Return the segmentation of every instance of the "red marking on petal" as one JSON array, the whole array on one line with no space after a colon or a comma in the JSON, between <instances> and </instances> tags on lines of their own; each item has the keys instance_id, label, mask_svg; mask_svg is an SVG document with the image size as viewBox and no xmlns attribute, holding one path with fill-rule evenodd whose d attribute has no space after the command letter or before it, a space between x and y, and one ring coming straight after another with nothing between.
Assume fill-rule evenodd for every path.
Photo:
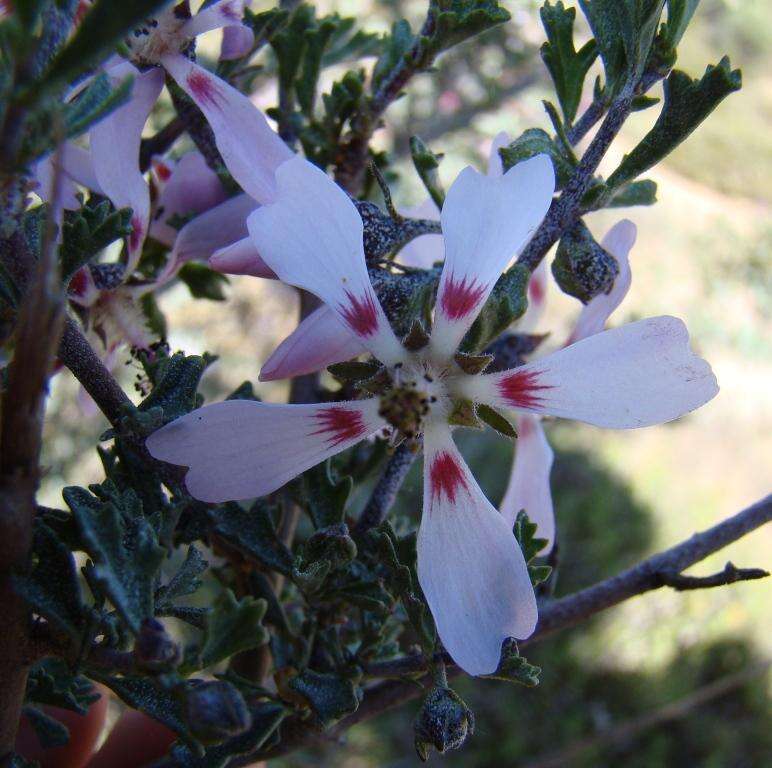
<instances>
[{"instance_id":1,"label":"red marking on petal","mask_svg":"<svg viewBox=\"0 0 772 768\"><path fill-rule=\"evenodd\" d=\"M168 181L172 174L172 171L168 164L163 161L154 161L153 165L154 171L156 175L160 181L164 182Z\"/></svg>"},{"instance_id":2,"label":"red marking on petal","mask_svg":"<svg viewBox=\"0 0 772 768\"><path fill-rule=\"evenodd\" d=\"M230 2L222 5L219 10L223 17L235 21L241 21L242 13L239 7L240 4L236 2Z\"/></svg>"},{"instance_id":3,"label":"red marking on petal","mask_svg":"<svg viewBox=\"0 0 772 768\"><path fill-rule=\"evenodd\" d=\"M366 435L367 430L361 411L344 407L330 407L318 411L311 416L320 428L309 434L314 435L321 435L328 434L327 442L331 446L336 446L353 439L361 438Z\"/></svg>"},{"instance_id":4,"label":"red marking on petal","mask_svg":"<svg viewBox=\"0 0 772 768\"><path fill-rule=\"evenodd\" d=\"M429 474L431 500L440 501L443 493L450 503L455 503L458 491L462 488L468 490L468 485L464 472L455 457L450 452L440 451L433 459Z\"/></svg>"},{"instance_id":5,"label":"red marking on petal","mask_svg":"<svg viewBox=\"0 0 772 768\"><path fill-rule=\"evenodd\" d=\"M74 23L76 26L80 24L87 13L90 10L91 4L88 0L80 0L74 17Z\"/></svg>"},{"instance_id":6,"label":"red marking on petal","mask_svg":"<svg viewBox=\"0 0 772 768\"><path fill-rule=\"evenodd\" d=\"M89 267L82 267L71 278L68 288L68 292L72 295L80 297L84 296L89 286L89 275L85 272Z\"/></svg>"},{"instance_id":7,"label":"red marking on petal","mask_svg":"<svg viewBox=\"0 0 772 768\"><path fill-rule=\"evenodd\" d=\"M193 71L187 78L187 83L195 100L203 105L215 108L220 108L224 98L217 85L214 79L199 71Z\"/></svg>"},{"instance_id":8,"label":"red marking on petal","mask_svg":"<svg viewBox=\"0 0 772 768\"><path fill-rule=\"evenodd\" d=\"M374 335L378 329L379 323L377 307L374 297L369 292L359 299L346 290L346 295L349 301L349 306L341 305L340 310L346 322L354 333L363 337Z\"/></svg>"},{"instance_id":9,"label":"red marking on petal","mask_svg":"<svg viewBox=\"0 0 772 768\"><path fill-rule=\"evenodd\" d=\"M500 379L497 385L500 393L510 406L531 409L538 408L543 402L544 398L540 393L545 390L553 389L552 385L539 384L539 375L536 371L522 370L517 370Z\"/></svg>"},{"instance_id":10,"label":"red marking on petal","mask_svg":"<svg viewBox=\"0 0 772 768\"><path fill-rule=\"evenodd\" d=\"M474 277L465 277L458 282L452 272L444 282L440 302L440 306L446 317L452 320L458 320L470 314L479 304L486 290L486 286L479 285Z\"/></svg>"},{"instance_id":11,"label":"red marking on petal","mask_svg":"<svg viewBox=\"0 0 772 768\"><path fill-rule=\"evenodd\" d=\"M141 219L135 216L131 219L132 231L129 237L129 249L132 253L138 249L141 244L144 233L143 223Z\"/></svg>"},{"instance_id":12,"label":"red marking on petal","mask_svg":"<svg viewBox=\"0 0 772 768\"><path fill-rule=\"evenodd\" d=\"M540 278L537 276L530 279L528 287L528 293L530 301L537 304L542 303L546 295L545 287Z\"/></svg>"}]
</instances>

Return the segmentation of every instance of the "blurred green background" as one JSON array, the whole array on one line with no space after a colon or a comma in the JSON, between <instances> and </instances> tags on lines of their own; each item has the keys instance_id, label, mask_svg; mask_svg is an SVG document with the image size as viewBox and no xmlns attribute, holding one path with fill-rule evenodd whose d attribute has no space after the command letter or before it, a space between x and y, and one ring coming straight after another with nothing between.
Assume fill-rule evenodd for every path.
<instances>
[{"instance_id":1,"label":"blurred green background","mask_svg":"<svg viewBox=\"0 0 772 768\"><path fill-rule=\"evenodd\" d=\"M744 90L728 98L697 132L650 175L660 184L656 206L623 211L640 228L631 258L634 279L630 294L611 322L617 324L646 315L673 314L687 321L695 348L712 363L722 389L717 398L698 412L667 426L615 434L564 422L547 425L557 453L553 482L561 544L557 591L561 595L595 582L740 510L769 491L772 450L772 270L770 266L772 185L772 4L767 0L703 0L680 50L678 66L695 76L726 53L743 70ZM684 594L663 590L632 601L531 649L525 655L544 668L541 686L532 690L488 682L463 681L458 689L477 714L477 732L461 753L444 758L458 766L691 766L753 768L772 765L772 719L767 661L772 658L771 591L767 582L753 582ZM447 185L465 164L484 165L491 138L502 129L515 136L527 127L549 127L540 100L553 97L537 50L543 39L536 2L506 2L514 21L446 56L433 76L418 76L406 97L391 109L376 144L395 153L393 193L401 205L418 203L423 194L405 156L408 137L417 133L446 157L441 170ZM249 278L233 278L227 305L192 300L181 285L161 298L169 315L172 345L193 353L208 350L221 356L208 373L204 390L214 398L257 376L260 365L296 320L296 300L291 290ZM43 503L59 506L62 486L99 480L99 462L89 444L106 426L99 416L84 417L76 402L76 383L62 374L54 382L46 445ZM345 746L335 744L281 761L288 766L327 765L347 768L414 765L411 720L416 703L387 718L352 729ZM490 436L470 435L460 441L492 501L498 502L506 484L512 447ZM400 15L419 23L425 8L423 0L327 0L319 8L357 16L368 30L384 30ZM772 568L772 526L768 526L699 565L693 572L706 574L721 569L728 559L739 565ZM547 344L560 345L579 309L578 303L553 289L539 330L552 332ZM608 174L656 119L657 108L633 115L601 167ZM418 475L414 472L399 499L403 509L415 514L420 507ZM593 214L587 221L598 236L614 223L617 213ZM279 401L286 397L285 386L257 386L263 397ZM270 85L254 97L264 107L275 102ZM122 374L128 386L136 373L130 363Z\"/></svg>"}]
</instances>

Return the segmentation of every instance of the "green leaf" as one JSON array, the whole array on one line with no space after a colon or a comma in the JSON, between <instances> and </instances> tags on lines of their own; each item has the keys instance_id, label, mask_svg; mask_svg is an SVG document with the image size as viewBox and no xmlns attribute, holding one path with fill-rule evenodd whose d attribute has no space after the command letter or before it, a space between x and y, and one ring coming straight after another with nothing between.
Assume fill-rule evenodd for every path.
<instances>
[{"instance_id":1,"label":"green leaf","mask_svg":"<svg viewBox=\"0 0 772 768\"><path fill-rule=\"evenodd\" d=\"M226 659L237 653L257 647L267 642L269 635L261 623L267 607L265 600L259 600L246 596L238 601L231 590L227 589L220 594L215 602L207 620L205 640L201 652L201 662L204 667L209 667Z\"/></svg>"},{"instance_id":2,"label":"green leaf","mask_svg":"<svg viewBox=\"0 0 772 768\"><path fill-rule=\"evenodd\" d=\"M331 461L327 460L302 474L302 487L308 511L316 528L321 529L343 522L345 514L345 506L353 484L352 478L348 476L337 478L333 470Z\"/></svg>"},{"instance_id":3,"label":"green leaf","mask_svg":"<svg viewBox=\"0 0 772 768\"><path fill-rule=\"evenodd\" d=\"M50 705L85 715L89 706L100 698L93 684L86 678L72 673L66 662L56 658L47 658L33 665L28 676L25 701L41 705Z\"/></svg>"},{"instance_id":4,"label":"green leaf","mask_svg":"<svg viewBox=\"0 0 772 768\"><path fill-rule=\"evenodd\" d=\"M183 716L182 706L179 697L163 687L151 678L128 675L117 677L107 675L91 670L90 676L110 688L121 700L132 708L140 711L169 728L191 743L195 743Z\"/></svg>"},{"instance_id":5,"label":"green leaf","mask_svg":"<svg viewBox=\"0 0 772 768\"><path fill-rule=\"evenodd\" d=\"M168 358L161 358L147 366L149 378L156 382L151 394L138 405L140 411L147 412L154 408L163 408L164 424L191 411L200 405L197 396L197 389L202 375L214 358L207 355L201 356L187 356L179 352Z\"/></svg>"},{"instance_id":6,"label":"green leaf","mask_svg":"<svg viewBox=\"0 0 772 768\"><path fill-rule=\"evenodd\" d=\"M625 83L639 78L646 64L665 0L578 0L589 23L598 46L606 77L606 94L609 99L617 94Z\"/></svg>"},{"instance_id":7,"label":"green leaf","mask_svg":"<svg viewBox=\"0 0 772 768\"><path fill-rule=\"evenodd\" d=\"M13 277L1 261L0 263L0 302L11 308L17 308L21 297L21 293Z\"/></svg>"},{"instance_id":8,"label":"green leaf","mask_svg":"<svg viewBox=\"0 0 772 768\"><path fill-rule=\"evenodd\" d=\"M662 111L654 126L636 147L624 157L620 165L607 180L608 187L617 188L651 168L658 163L691 134L725 97L741 88L742 82L740 70L731 70L729 59L725 56L717 65L708 67L701 80L695 80L685 73L677 70L671 72L664 84L664 102Z\"/></svg>"},{"instance_id":9,"label":"green leaf","mask_svg":"<svg viewBox=\"0 0 772 768\"><path fill-rule=\"evenodd\" d=\"M155 532L147 519L142 516L141 503L132 489L115 495L110 500L97 498L80 487L64 488L63 497L72 511L77 524L84 549L95 563L89 570L90 581L97 586L111 602L133 633L138 633L143 621L154 616L154 582L165 552L158 544Z\"/></svg>"},{"instance_id":10,"label":"green leaf","mask_svg":"<svg viewBox=\"0 0 772 768\"><path fill-rule=\"evenodd\" d=\"M501 6L497 0L431 0L429 12L434 17L434 28L427 42L427 49L435 55L507 21L511 18L509 12Z\"/></svg>"},{"instance_id":11,"label":"green leaf","mask_svg":"<svg viewBox=\"0 0 772 768\"><path fill-rule=\"evenodd\" d=\"M301 4L294 12L286 25L272 36L270 43L276 55L278 66L278 73L279 87L286 92L292 92L299 73L305 52L307 43L306 33L316 25L315 10L311 5Z\"/></svg>"},{"instance_id":12,"label":"green leaf","mask_svg":"<svg viewBox=\"0 0 772 768\"><path fill-rule=\"evenodd\" d=\"M154 293L148 292L142 296L139 301L139 305L147 327L153 336L163 340L167 339L168 329L166 319L159 306Z\"/></svg>"},{"instance_id":13,"label":"green leaf","mask_svg":"<svg viewBox=\"0 0 772 768\"><path fill-rule=\"evenodd\" d=\"M514 265L499 278L479 315L466 335L461 345L461 352L477 352L483 349L513 322L523 315L527 307L527 289L530 278L530 271L522 265Z\"/></svg>"},{"instance_id":14,"label":"green leaf","mask_svg":"<svg viewBox=\"0 0 772 768\"><path fill-rule=\"evenodd\" d=\"M599 245L586 225L581 220L561 238L552 267L552 273L562 291L577 298L585 304L596 296L610 291L619 272L619 267L614 257Z\"/></svg>"},{"instance_id":15,"label":"green leaf","mask_svg":"<svg viewBox=\"0 0 772 768\"><path fill-rule=\"evenodd\" d=\"M626 184L614 192L613 196L605 203L605 207L613 208L617 207L644 206L652 205L656 202L657 184L653 180L646 179L638 181L634 181Z\"/></svg>"},{"instance_id":16,"label":"green leaf","mask_svg":"<svg viewBox=\"0 0 772 768\"><path fill-rule=\"evenodd\" d=\"M292 555L285 545L278 538L271 515L270 506L263 500L257 500L249 510L245 510L237 504L233 502L222 505L210 513L213 521L213 530L248 558L254 559L265 566L284 575L290 575L294 561Z\"/></svg>"},{"instance_id":17,"label":"green leaf","mask_svg":"<svg viewBox=\"0 0 772 768\"><path fill-rule=\"evenodd\" d=\"M664 39L669 47L677 47L685 32L699 4L700 0L667 0L667 21L663 26L662 34Z\"/></svg>"},{"instance_id":18,"label":"green leaf","mask_svg":"<svg viewBox=\"0 0 772 768\"><path fill-rule=\"evenodd\" d=\"M112 0L96 0L64 48L54 57L40 82L36 86L36 93L40 94L44 91L76 80L79 75L86 72L106 55L135 27L166 4L166 0L135 0L130 3L116 3Z\"/></svg>"},{"instance_id":19,"label":"green leaf","mask_svg":"<svg viewBox=\"0 0 772 768\"><path fill-rule=\"evenodd\" d=\"M99 73L89 84L74 100L65 106L64 115L65 134L68 139L79 136L118 107L127 101L131 93L133 84L133 78L126 78L117 87L113 87L109 78L105 73Z\"/></svg>"},{"instance_id":20,"label":"green leaf","mask_svg":"<svg viewBox=\"0 0 772 768\"><path fill-rule=\"evenodd\" d=\"M198 755L186 745L178 744L173 746L171 752L174 764L180 768L224 768L234 756L249 754L263 747L276 732L279 726L288 713L286 709L280 705L272 703L262 703L250 709L251 725L244 733L229 739L220 744L207 748L203 755Z\"/></svg>"},{"instance_id":21,"label":"green leaf","mask_svg":"<svg viewBox=\"0 0 772 768\"><path fill-rule=\"evenodd\" d=\"M23 714L32 726L39 743L43 749L62 747L69 742L70 734L68 728L59 721L51 717L35 707L25 706L23 709Z\"/></svg>"},{"instance_id":22,"label":"green leaf","mask_svg":"<svg viewBox=\"0 0 772 768\"><path fill-rule=\"evenodd\" d=\"M131 234L131 222L132 212L130 208L114 210L109 200L102 199L97 202L87 204L76 211L66 211L63 222L62 241L59 252L61 273L64 284L67 285L72 277L81 267L90 262L108 245Z\"/></svg>"},{"instance_id":23,"label":"green leaf","mask_svg":"<svg viewBox=\"0 0 772 768\"><path fill-rule=\"evenodd\" d=\"M305 699L315 714L323 728L327 728L345 716L357 710L361 696L361 692L351 680L332 673L320 673L307 669L287 682L289 687Z\"/></svg>"},{"instance_id":24,"label":"green leaf","mask_svg":"<svg viewBox=\"0 0 772 768\"><path fill-rule=\"evenodd\" d=\"M419 137L413 135L410 139L410 150L414 166L424 186L437 207L441 210L444 203L445 193L439 178L438 169L443 155L433 153Z\"/></svg>"},{"instance_id":25,"label":"green leaf","mask_svg":"<svg viewBox=\"0 0 772 768\"><path fill-rule=\"evenodd\" d=\"M584 80L598 54L596 40L590 40L576 52L574 45L573 33L576 14L576 9L572 7L566 8L560 0L554 6L547 0L540 10L540 15L548 40L541 47L541 56L552 78L566 125L570 125L575 118L582 93Z\"/></svg>"},{"instance_id":26,"label":"green leaf","mask_svg":"<svg viewBox=\"0 0 772 768\"><path fill-rule=\"evenodd\" d=\"M35 523L32 560L31 568L27 574L14 576L13 581L16 590L35 612L46 618L58 631L67 635L75 644L81 641L86 610L83 600L74 558L68 546L61 542L54 531L38 519Z\"/></svg>"},{"instance_id":27,"label":"green leaf","mask_svg":"<svg viewBox=\"0 0 772 768\"><path fill-rule=\"evenodd\" d=\"M382 51L373 68L371 88L375 94L389 75L403 60L410 51L415 41L409 22L403 18L393 24L390 34L386 35L382 42Z\"/></svg>"},{"instance_id":28,"label":"green leaf","mask_svg":"<svg viewBox=\"0 0 772 768\"><path fill-rule=\"evenodd\" d=\"M217 301L223 301L227 298L223 287L229 284L229 279L225 274L215 271L203 264L188 262L178 271L178 277L188 288L193 298L202 298Z\"/></svg>"},{"instance_id":29,"label":"green leaf","mask_svg":"<svg viewBox=\"0 0 772 768\"><path fill-rule=\"evenodd\" d=\"M306 46L300 75L295 84L295 89L300 107L304 114L312 118L316 104L317 86L322 66L322 58L337 28L337 20L333 17L328 17L321 20L314 29L307 31L305 35Z\"/></svg>"},{"instance_id":30,"label":"green leaf","mask_svg":"<svg viewBox=\"0 0 772 768\"><path fill-rule=\"evenodd\" d=\"M158 612L170 606L172 600L195 593L203 583L199 577L208 569L208 563L197 548L191 545L188 550L185 560L177 572L167 585L160 587L156 593L156 603Z\"/></svg>"},{"instance_id":31,"label":"green leaf","mask_svg":"<svg viewBox=\"0 0 772 768\"><path fill-rule=\"evenodd\" d=\"M571 160L566 157L557 143L544 130L537 128L528 129L509 145L499 150L505 171L522 161L540 154L547 154L552 162L556 177L557 189L561 189L567 182L574 170L574 165Z\"/></svg>"},{"instance_id":32,"label":"green leaf","mask_svg":"<svg viewBox=\"0 0 772 768\"><path fill-rule=\"evenodd\" d=\"M526 562L530 564L547 543L547 540L536 536L537 530L537 524L530 521L528 516L525 511L521 510L517 515L514 526L514 534L521 548Z\"/></svg>"},{"instance_id":33,"label":"green leaf","mask_svg":"<svg viewBox=\"0 0 772 768\"><path fill-rule=\"evenodd\" d=\"M476 409L477 415L480 419L497 432L503 436L512 439L517 439L517 433L514 427L508 419L490 406L483 404L478 404Z\"/></svg>"},{"instance_id":34,"label":"green leaf","mask_svg":"<svg viewBox=\"0 0 772 768\"><path fill-rule=\"evenodd\" d=\"M517 645L511 638L503 645L500 663L496 671L489 675L481 676L487 679L503 680L509 682L519 683L528 687L534 687L538 685L541 668L530 664L518 651Z\"/></svg>"}]
</instances>

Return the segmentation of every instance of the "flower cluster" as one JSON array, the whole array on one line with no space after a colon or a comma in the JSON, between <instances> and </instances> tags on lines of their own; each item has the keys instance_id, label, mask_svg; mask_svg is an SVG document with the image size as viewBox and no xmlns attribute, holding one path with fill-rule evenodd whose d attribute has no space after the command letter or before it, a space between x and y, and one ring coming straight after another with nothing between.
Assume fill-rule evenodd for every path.
<instances>
[{"instance_id":1,"label":"flower cluster","mask_svg":"<svg viewBox=\"0 0 772 768\"><path fill-rule=\"evenodd\" d=\"M625 221L610 231L604 246L621 265L613 290L587 304L566 347L521 366L486 374L486 358L471 364L461 345L505 268L527 244L551 205L555 187L553 163L546 153L529 158L504 171L495 151L487 175L467 167L456 177L440 211L424 207L422 214L439 218L442 235L425 236L401 255L408 265L443 261L431 324L405 340L396 335L371 282L365 257L362 216L350 196L310 161L292 153L246 96L190 59L186 51L197 34L225 26L224 58L234 56L251 46L251 33L240 26L243 2L222 0L191 17L184 2L150 20L126 42L132 60L112 59L104 68L111 81L134 77L132 99L90 130L90 154L71 146L57 156L65 176L133 210L125 267L112 283L85 267L70 287L72 300L111 315L117 336L141 346L147 342L119 323L133 294L132 278L147 235L171 247L170 259L153 286L168 280L187 259L207 259L219 271L276 279L314 293L324 303L280 347L262 369L263 380L298 375L365 354L379 363L378 389L363 387L350 400L284 406L235 399L202 407L162 427L147 439L148 450L157 459L188 468L185 485L192 496L206 502L241 500L268 495L313 466L375 435L423 449L425 498L418 538L418 577L443 644L457 664L473 676L495 672L504 640L529 637L537 624L537 607L528 568L512 529L515 514L524 508L550 543L555 537L549 490L550 451L539 421L546 416L574 419L605 428L629 429L667 422L703 405L718 392L709 366L692 352L684 323L672 317L653 317L604 331L605 322L630 285L626 260L635 232ZM160 158L154 166L156 193L152 198L139 161L142 128L169 75L205 115L226 168L244 193L230 198L198 154L185 155L175 167ZM473 411L483 406L514 415L520 437L510 485L500 512L485 497L452 439L459 407ZM531 278L529 324L543 303L546 275L542 267ZM200 214L178 232L170 224L171 216ZM39 179L51 173L50 159L38 168ZM111 337L104 347L112 355L118 343Z\"/></svg>"}]
</instances>

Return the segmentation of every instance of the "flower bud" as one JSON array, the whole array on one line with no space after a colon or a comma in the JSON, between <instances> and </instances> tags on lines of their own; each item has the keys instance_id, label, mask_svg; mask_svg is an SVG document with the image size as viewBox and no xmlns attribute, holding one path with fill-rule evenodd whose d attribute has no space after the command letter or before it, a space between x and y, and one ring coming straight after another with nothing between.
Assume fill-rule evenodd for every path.
<instances>
[{"instance_id":1,"label":"flower bud","mask_svg":"<svg viewBox=\"0 0 772 768\"><path fill-rule=\"evenodd\" d=\"M184 713L185 719L193 735L203 744L215 744L244 732L251 726L251 716L244 699L239 691L232 685L224 681L210 681L192 680L184 695Z\"/></svg>"},{"instance_id":2,"label":"flower bud","mask_svg":"<svg viewBox=\"0 0 772 768\"><path fill-rule=\"evenodd\" d=\"M460 697L450 688L439 685L433 688L425 700L414 722L414 741L417 754L422 761L426 761L432 748L436 749L441 754L448 750L462 747L468 735L474 734L474 714Z\"/></svg>"},{"instance_id":3,"label":"flower bud","mask_svg":"<svg viewBox=\"0 0 772 768\"><path fill-rule=\"evenodd\" d=\"M169 637L162 623L154 619L146 619L142 624L134 646L134 656L138 666L149 671L158 672L175 667L180 660L180 651L178 645Z\"/></svg>"}]
</instances>

